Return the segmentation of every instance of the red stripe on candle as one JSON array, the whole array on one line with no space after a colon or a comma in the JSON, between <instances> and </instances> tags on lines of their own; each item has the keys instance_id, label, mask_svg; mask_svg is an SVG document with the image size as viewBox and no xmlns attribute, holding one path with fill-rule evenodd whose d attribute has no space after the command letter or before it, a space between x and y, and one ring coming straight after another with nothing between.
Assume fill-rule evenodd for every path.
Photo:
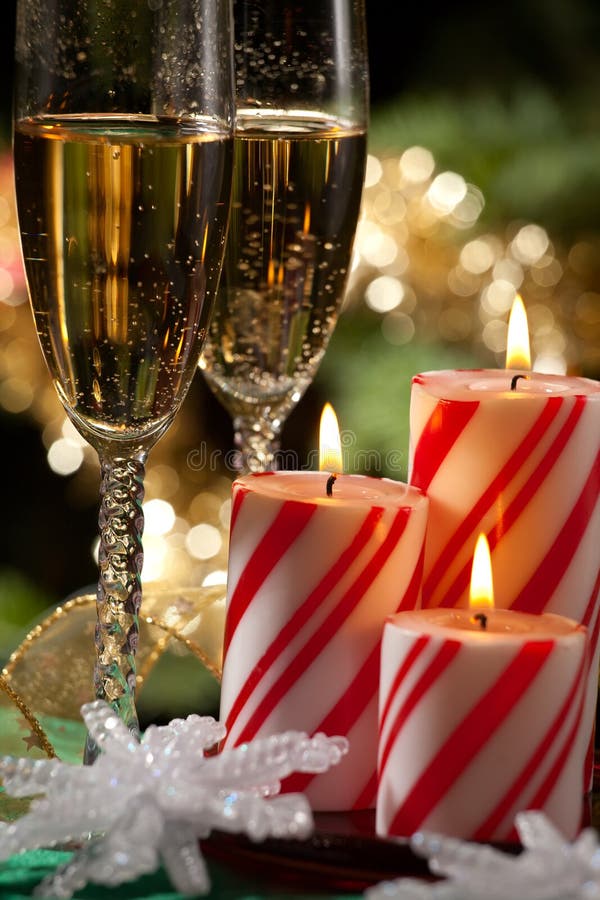
<instances>
[{"instance_id":1,"label":"red stripe on candle","mask_svg":"<svg viewBox=\"0 0 600 900\"><path fill-rule=\"evenodd\" d=\"M411 610L416 608L421 590L424 565L425 546L423 545L410 582L399 605L395 611L398 612L405 610Z\"/></svg>"},{"instance_id":2,"label":"red stripe on candle","mask_svg":"<svg viewBox=\"0 0 600 900\"><path fill-rule=\"evenodd\" d=\"M398 511L385 538L351 586L321 625L319 629L304 645L263 698L248 721L235 743L239 744L252 740L272 711L312 662L316 659L358 604L395 548L408 522L411 510L404 507Z\"/></svg>"},{"instance_id":3,"label":"red stripe on candle","mask_svg":"<svg viewBox=\"0 0 600 900\"><path fill-rule=\"evenodd\" d=\"M380 734L382 734L387 722L387 720L392 703L401 683L403 682L407 674L430 641L430 637L426 635L420 635L418 639L412 644L402 664L398 670L391 686L388 692L384 706L380 716L379 729Z\"/></svg>"},{"instance_id":4,"label":"red stripe on candle","mask_svg":"<svg viewBox=\"0 0 600 900\"><path fill-rule=\"evenodd\" d=\"M579 402L582 398L576 398L576 402L548 451L533 472L505 510L499 522L487 535L490 550L493 551L502 536L507 534L534 497L552 468L560 458L564 449L572 435L583 411L583 404ZM455 606L468 587L471 573L472 562L470 559L462 568L446 591L440 605L450 607ZM479 524L480 517L473 518L469 530L470 535ZM548 401L562 402L562 398L553 397ZM453 557L460 551L457 546L453 551ZM497 502L498 496L489 504L491 506ZM538 441L544 435L540 434ZM426 589L424 584L424 594Z\"/></svg>"},{"instance_id":5,"label":"red stripe on candle","mask_svg":"<svg viewBox=\"0 0 600 900\"><path fill-rule=\"evenodd\" d=\"M598 602L598 594L600 591L600 568L598 574L588 601L584 615L581 623L587 627L590 623Z\"/></svg>"},{"instance_id":6,"label":"red stripe on candle","mask_svg":"<svg viewBox=\"0 0 600 900\"><path fill-rule=\"evenodd\" d=\"M284 501L274 520L261 539L240 576L227 608L224 644L224 656L225 656L239 622L259 588L306 526L317 509L317 503L297 503L293 501Z\"/></svg>"},{"instance_id":7,"label":"red stripe on candle","mask_svg":"<svg viewBox=\"0 0 600 900\"><path fill-rule=\"evenodd\" d=\"M381 642L379 640L345 691L334 706L314 730L314 733L322 733L330 736L335 735L346 735L356 723L374 696L378 681ZM315 773L296 773L283 781L284 789L288 792L303 792L315 776Z\"/></svg>"},{"instance_id":8,"label":"red stripe on candle","mask_svg":"<svg viewBox=\"0 0 600 900\"><path fill-rule=\"evenodd\" d=\"M588 663L584 653L568 694L557 715L533 753L517 777L498 804L485 820L475 831L472 836L473 841L481 841L490 840L509 813L526 807L517 805L522 794L526 789L532 778L547 758L568 715L587 675Z\"/></svg>"},{"instance_id":9,"label":"red stripe on candle","mask_svg":"<svg viewBox=\"0 0 600 900\"><path fill-rule=\"evenodd\" d=\"M377 790L377 786L378 782L377 777L377 773L373 772L368 782L355 801L352 807L354 810L369 809L373 808L376 804Z\"/></svg>"},{"instance_id":10,"label":"red stripe on candle","mask_svg":"<svg viewBox=\"0 0 600 900\"><path fill-rule=\"evenodd\" d=\"M500 471L484 491L447 542L429 571L423 587L425 605L438 587L441 580L473 532L481 529L481 520L491 507L498 506L498 499L534 451L550 427L561 407L561 397L549 397L542 412L529 431L521 441ZM464 576L462 572L445 596L442 606L453 606L462 592ZM554 441L547 456L554 463L560 454L555 451ZM471 561L469 562L467 580L470 576Z\"/></svg>"},{"instance_id":11,"label":"red stripe on candle","mask_svg":"<svg viewBox=\"0 0 600 900\"><path fill-rule=\"evenodd\" d=\"M462 645L459 641L446 640L432 661L427 667L400 708L388 733L387 739L379 761L379 780L383 777L387 762L394 744L402 728L416 707L440 676L450 664L460 650Z\"/></svg>"},{"instance_id":12,"label":"red stripe on candle","mask_svg":"<svg viewBox=\"0 0 600 900\"><path fill-rule=\"evenodd\" d=\"M237 484L234 488L230 522L229 531L232 536L234 528L236 522L244 500L249 492L247 488Z\"/></svg>"},{"instance_id":13,"label":"red stripe on candle","mask_svg":"<svg viewBox=\"0 0 600 900\"><path fill-rule=\"evenodd\" d=\"M582 690L578 705L576 719L564 743L561 751L557 757L549 773L533 798L527 806L531 809L539 809L543 808L556 784L564 768L566 761L571 753L579 733L585 705L586 691ZM586 790L582 776L581 793L582 802Z\"/></svg>"},{"instance_id":14,"label":"red stripe on candle","mask_svg":"<svg viewBox=\"0 0 600 900\"><path fill-rule=\"evenodd\" d=\"M370 540L385 510L381 507L371 507L359 529L350 542L308 597L302 603L283 627L258 661L237 696L226 718L225 726L229 734L243 708L251 695L264 676L287 647L292 639L306 624Z\"/></svg>"},{"instance_id":15,"label":"red stripe on candle","mask_svg":"<svg viewBox=\"0 0 600 900\"><path fill-rule=\"evenodd\" d=\"M420 827L437 804L468 767L485 744L499 728L518 702L524 688L534 680L554 649L555 641L526 642L491 688L480 699L455 729L413 786L411 791L397 811L389 828L389 833L410 835Z\"/></svg>"},{"instance_id":16,"label":"red stripe on candle","mask_svg":"<svg viewBox=\"0 0 600 900\"><path fill-rule=\"evenodd\" d=\"M596 458L585 484L570 514L557 537L529 581L513 601L512 606L518 609L526 609L533 613L542 613L568 568L572 558L587 528L596 506L600 493L600 452Z\"/></svg>"},{"instance_id":17,"label":"red stripe on candle","mask_svg":"<svg viewBox=\"0 0 600 900\"><path fill-rule=\"evenodd\" d=\"M410 482L426 491L439 468L467 425L479 406L479 401L468 401L450 404L441 399L437 404L418 439L414 454Z\"/></svg>"},{"instance_id":18,"label":"red stripe on candle","mask_svg":"<svg viewBox=\"0 0 600 900\"><path fill-rule=\"evenodd\" d=\"M362 715L378 691L381 642L381 637L342 696L314 730L315 733L323 733L327 735L347 735ZM414 610L422 576L423 551L420 557L410 582L396 609L396 613L406 608ZM377 781L374 760L374 771L368 783L358 796L353 805L355 809L368 808L375 799ZM316 777L314 772L290 776L284 783L285 790L289 792L303 792L311 781ZM418 639L417 644L425 645L427 640ZM414 648L410 649L407 659L411 656Z\"/></svg>"}]
</instances>

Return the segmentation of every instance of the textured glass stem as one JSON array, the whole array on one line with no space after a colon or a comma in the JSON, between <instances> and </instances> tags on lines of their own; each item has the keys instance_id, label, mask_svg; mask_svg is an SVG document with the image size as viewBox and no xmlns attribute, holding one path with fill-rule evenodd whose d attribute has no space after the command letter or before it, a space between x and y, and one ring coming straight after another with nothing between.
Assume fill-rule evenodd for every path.
<instances>
[{"instance_id":1,"label":"textured glass stem","mask_svg":"<svg viewBox=\"0 0 600 900\"><path fill-rule=\"evenodd\" d=\"M245 472L258 472L273 471L277 468L276 455L280 446L280 439L281 425L278 420L277 424L266 418L249 416L238 416L234 418L234 442L236 447L241 453L241 469Z\"/></svg>"},{"instance_id":2,"label":"textured glass stem","mask_svg":"<svg viewBox=\"0 0 600 900\"><path fill-rule=\"evenodd\" d=\"M97 591L96 656L94 679L96 697L109 703L132 732L139 736L139 727L135 705L135 687L136 679L135 658L139 630L138 615L142 597L141 574L143 560L142 537L144 520L142 506L144 491L143 483L146 453L127 458L100 456L101 476L99 526L100 535L99 558L99 578ZM84 763L92 763L98 754L97 745L87 736Z\"/></svg>"}]
</instances>

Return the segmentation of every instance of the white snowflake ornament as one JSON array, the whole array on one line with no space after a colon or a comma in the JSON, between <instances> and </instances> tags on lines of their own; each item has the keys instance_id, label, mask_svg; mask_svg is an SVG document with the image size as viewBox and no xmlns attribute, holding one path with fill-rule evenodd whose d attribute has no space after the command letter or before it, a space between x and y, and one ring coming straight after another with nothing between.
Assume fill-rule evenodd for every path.
<instances>
[{"instance_id":1,"label":"white snowflake ornament","mask_svg":"<svg viewBox=\"0 0 600 900\"><path fill-rule=\"evenodd\" d=\"M113 886L154 871L162 862L176 890L183 894L206 894L211 887L198 842L214 829L245 833L256 842L267 837L306 838L314 828L308 800L301 794L277 796L281 779L294 772L323 772L339 762L349 747L346 738L289 732L255 741L210 757L204 754L226 735L224 727L212 718L194 715L172 721L165 727L150 726L139 742L105 702L97 701L81 708L90 735L102 751L93 766L73 766L54 760L0 758L0 773L7 793L15 797L43 796L33 800L28 814L12 824L0 823L0 861L25 850L76 842L80 845L71 860L41 883L36 892L38 896L68 898L88 882Z\"/></svg>"},{"instance_id":2,"label":"white snowflake ornament","mask_svg":"<svg viewBox=\"0 0 600 900\"><path fill-rule=\"evenodd\" d=\"M517 813L515 825L524 851L517 855L502 852L486 845L466 842L457 839L425 832L416 833L409 842L416 853L428 859L431 872L437 876L444 876L447 880L430 884L411 879L383 882L365 892L366 900L516 900L600 900L600 849L597 832L586 828L573 843L568 843L543 813L535 811Z\"/></svg>"}]
</instances>

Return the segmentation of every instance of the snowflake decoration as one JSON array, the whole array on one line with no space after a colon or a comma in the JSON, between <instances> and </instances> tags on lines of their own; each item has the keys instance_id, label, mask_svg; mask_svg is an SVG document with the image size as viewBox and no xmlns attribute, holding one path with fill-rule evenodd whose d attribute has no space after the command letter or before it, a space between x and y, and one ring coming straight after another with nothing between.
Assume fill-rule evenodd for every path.
<instances>
[{"instance_id":1,"label":"snowflake decoration","mask_svg":"<svg viewBox=\"0 0 600 900\"><path fill-rule=\"evenodd\" d=\"M572 844L568 843L542 812L534 811L518 813L514 822L524 851L518 855L505 854L491 847L425 832L416 833L410 840L412 850L428 859L431 872L437 876L445 876L448 880L430 884L411 879L384 882L364 892L367 900L483 900L600 900L600 848L596 831L586 828Z\"/></svg>"},{"instance_id":2,"label":"snowflake decoration","mask_svg":"<svg viewBox=\"0 0 600 900\"><path fill-rule=\"evenodd\" d=\"M150 726L140 743L106 703L99 701L82 706L82 715L90 734L102 751L93 766L71 766L55 759L36 761L25 758L1 757L0 772L7 793L15 797L42 795L33 800L28 814L12 824L0 823L0 860L20 851L75 842L80 845L71 860L42 882L36 892L38 896L68 898L88 882L114 886L154 871L162 862L176 890L183 894L205 894L211 887L199 846L199 839L207 837L213 829L245 833L256 842L269 836L305 838L314 827L310 806L302 793L273 797L280 790L280 779L294 772L323 772L340 760L349 747L345 738L289 732L263 739L209 757L204 754L226 735L224 727L212 718L193 715L184 720L176 719L164 727Z\"/></svg>"}]
</instances>

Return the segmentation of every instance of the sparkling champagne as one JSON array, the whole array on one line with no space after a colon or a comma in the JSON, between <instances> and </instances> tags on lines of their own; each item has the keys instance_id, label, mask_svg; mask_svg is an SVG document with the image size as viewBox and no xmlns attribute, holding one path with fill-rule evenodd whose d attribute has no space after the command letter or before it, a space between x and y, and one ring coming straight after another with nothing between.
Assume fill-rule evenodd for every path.
<instances>
[{"instance_id":1,"label":"sparkling champagne","mask_svg":"<svg viewBox=\"0 0 600 900\"><path fill-rule=\"evenodd\" d=\"M348 129L320 114L298 112L270 117L268 112L238 111L234 149L234 181L230 225L218 298L201 362L209 384L232 415L243 414L249 406L285 410L298 401L315 374L335 325L343 294L360 204L366 145L365 131Z\"/></svg>"},{"instance_id":2,"label":"sparkling champagne","mask_svg":"<svg viewBox=\"0 0 600 900\"><path fill-rule=\"evenodd\" d=\"M173 418L194 374L212 307L218 277L229 208L231 139L202 122L162 122L152 117L71 116L60 119L44 117L17 123L15 134L16 183L23 252L37 328L42 348L64 405L86 437L132 439L162 432Z\"/></svg>"}]
</instances>

